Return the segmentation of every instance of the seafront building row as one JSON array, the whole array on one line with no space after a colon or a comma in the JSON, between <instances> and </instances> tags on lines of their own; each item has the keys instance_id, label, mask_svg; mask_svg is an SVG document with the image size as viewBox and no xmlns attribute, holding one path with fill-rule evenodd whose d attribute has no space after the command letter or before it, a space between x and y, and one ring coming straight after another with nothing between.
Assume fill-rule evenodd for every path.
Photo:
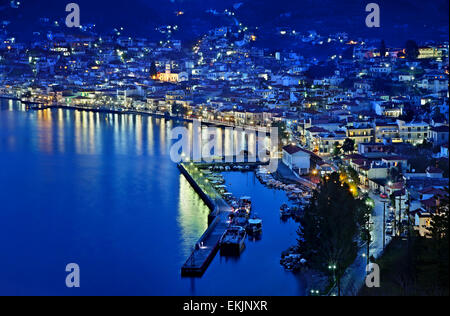
<instances>
[{"instance_id":1,"label":"seafront building row","mask_svg":"<svg viewBox=\"0 0 450 316\"><path fill-rule=\"evenodd\" d=\"M448 182L448 43L420 43L413 57L404 47L380 47L379 41L356 39L345 33L321 35L314 31L292 35L292 40L319 50L325 41L342 52L321 61L290 49L271 50L259 47L255 29L241 24L224 26L207 32L191 45L172 38L160 42L114 34L102 35L87 31L80 35L65 32L63 28L50 30L43 21L43 31L37 33L31 42L25 44L2 29L0 33L0 96L45 105L111 111L132 111L201 121L224 126L257 127L278 127L282 145L279 149L284 164L295 178L306 183L317 181L317 177L344 167L353 169L357 174L361 188L404 198L412 197L417 229L421 230L439 201L438 193Z\"/></svg>"}]
</instances>

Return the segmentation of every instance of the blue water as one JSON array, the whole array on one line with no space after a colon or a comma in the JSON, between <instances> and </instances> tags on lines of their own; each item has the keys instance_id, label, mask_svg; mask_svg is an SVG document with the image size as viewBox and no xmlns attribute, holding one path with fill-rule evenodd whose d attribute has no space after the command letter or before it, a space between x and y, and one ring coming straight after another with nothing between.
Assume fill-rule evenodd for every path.
<instances>
[{"instance_id":1,"label":"blue water","mask_svg":"<svg viewBox=\"0 0 450 316\"><path fill-rule=\"evenodd\" d=\"M286 199L284 192L268 190L255 179L253 173L226 173L225 178L234 194L252 196L255 208L264 222L262 240L254 242L246 241L247 246L240 258L233 260L217 255L202 278L181 278L180 269L195 242L207 226L208 209L181 175L169 156L170 141L168 132L179 122L137 115L122 115L63 110L26 111L23 105L10 101L0 100L0 295L304 295L304 282L279 266L280 252L295 243L297 226L294 222L280 223L278 208ZM80 266L81 288L67 288L65 266L72 262Z\"/></svg>"}]
</instances>

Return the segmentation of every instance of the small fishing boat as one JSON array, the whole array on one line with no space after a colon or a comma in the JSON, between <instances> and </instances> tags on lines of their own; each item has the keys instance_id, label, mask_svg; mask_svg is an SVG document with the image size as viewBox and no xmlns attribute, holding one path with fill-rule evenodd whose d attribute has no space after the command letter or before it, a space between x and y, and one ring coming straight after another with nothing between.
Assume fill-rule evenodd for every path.
<instances>
[{"instance_id":1,"label":"small fishing boat","mask_svg":"<svg viewBox=\"0 0 450 316\"><path fill-rule=\"evenodd\" d=\"M287 204L283 204L280 208L280 216L283 217L287 217L291 215L291 211Z\"/></svg>"},{"instance_id":2,"label":"small fishing boat","mask_svg":"<svg viewBox=\"0 0 450 316\"><path fill-rule=\"evenodd\" d=\"M230 205L233 209L237 209L238 207L238 203L237 201L233 199L230 203Z\"/></svg>"},{"instance_id":3,"label":"small fishing boat","mask_svg":"<svg viewBox=\"0 0 450 316\"><path fill-rule=\"evenodd\" d=\"M228 192L223 192L225 193L222 193L223 198L227 201L229 201L233 198L232 193Z\"/></svg>"},{"instance_id":4,"label":"small fishing boat","mask_svg":"<svg viewBox=\"0 0 450 316\"><path fill-rule=\"evenodd\" d=\"M248 214L246 210L244 209L239 209L233 214L232 223L233 225L243 227L244 229L247 227L248 223Z\"/></svg>"},{"instance_id":5,"label":"small fishing boat","mask_svg":"<svg viewBox=\"0 0 450 316\"><path fill-rule=\"evenodd\" d=\"M248 220L247 231L249 234L254 235L260 234L262 231L262 220L258 218L255 217Z\"/></svg>"},{"instance_id":6,"label":"small fishing boat","mask_svg":"<svg viewBox=\"0 0 450 316\"><path fill-rule=\"evenodd\" d=\"M207 178L212 181L220 181L220 182L224 181L223 177L215 175L213 176L208 176Z\"/></svg>"},{"instance_id":7,"label":"small fishing boat","mask_svg":"<svg viewBox=\"0 0 450 316\"><path fill-rule=\"evenodd\" d=\"M246 237L246 233L245 229L239 226L230 226L225 232L222 236L220 240L220 246L221 254L239 254L243 249L245 245L244 242Z\"/></svg>"},{"instance_id":8,"label":"small fishing boat","mask_svg":"<svg viewBox=\"0 0 450 316\"><path fill-rule=\"evenodd\" d=\"M214 179L216 180L209 180L212 185L221 185L225 183L226 182L222 179L223 180L219 179Z\"/></svg>"},{"instance_id":9,"label":"small fishing boat","mask_svg":"<svg viewBox=\"0 0 450 316\"><path fill-rule=\"evenodd\" d=\"M252 204L251 201L251 197L245 196L244 196L239 199L239 207L246 209L248 213L250 213Z\"/></svg>"}]
</instances>

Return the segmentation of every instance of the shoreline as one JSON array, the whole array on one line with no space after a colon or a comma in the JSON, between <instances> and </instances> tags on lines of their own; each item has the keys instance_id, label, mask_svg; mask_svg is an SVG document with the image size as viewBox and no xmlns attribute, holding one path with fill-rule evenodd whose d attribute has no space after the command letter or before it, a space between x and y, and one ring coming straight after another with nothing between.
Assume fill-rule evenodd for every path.
<instances>
[{"instance_id":1,"label":"shoreline","mask_svg":"<svg viewBox=\"0 0 450 316\"><path fill-rule=\"evenodd\" d=\"M227 124L224 122L206 121L193 118L188 118L180 116L176 116L168 113L159 113L146 110L128 109L119 108L119 109L112 108L92 107L88 107L72 105L52 104L48 105L43 103L30 101L21 100L20 98L0 96L0 99L16 101L26 105L36 105L30 109L33 110L56 109L78 110L97 113L120 114L125 114L146 115L161 118L169 119L175 121L188 122L192 123L196 120L200 122L201 125L213 126L221 128L241 128L245 130L251 130L257 132L269 133L270 127L254 126L250 126L248 125L244 126L232 124Z\"/></svg>"},{"instance_id":2,"label":"shoreline","mask_svg":"<svg viewBox=\"0 0 450 316\"><path fill-rule=\"evenodd\" d=\"M125 114L134 114L145 115L162 118L170 119L176 121L180 121L191 122L194 120L180 117L151 112L135 110L121 110L113 108L94 108L79 106L67 106L59 104L54 104L52 105L43 105L43 108L28 109L31 111L35 110L37 111L47 109L58 109L75 110L98 113ZM302 272L289 272L290 276L299 284L304 284L304 281L307 281L307 286L310 287L317 282L315 275L309 275L312 273L308 271ZM24 105L28 104L18 99L6 98L0 98L1 99L7 99L19 102ZM221 127L217 124L210 123L209 125L213 125ZM290 271L286 271L280 266L280 270L286 272ZM305 294L309 291L305 290ZM206 124L208 123L200 122ZM207 269L207 265L205 268Z\"/></svg>"}]
</instances>

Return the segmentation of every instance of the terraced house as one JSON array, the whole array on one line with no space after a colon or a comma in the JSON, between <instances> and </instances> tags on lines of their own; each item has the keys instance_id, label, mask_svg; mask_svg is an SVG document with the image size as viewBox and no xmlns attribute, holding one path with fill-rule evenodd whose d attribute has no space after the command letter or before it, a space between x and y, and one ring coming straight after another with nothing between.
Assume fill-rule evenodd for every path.
<instances>
[{"instance_id":1,"label":"terraced house","mask_svg":"<svg viewBox=\"0 0 450 316\"><path fill-rule=\"evenodd\" d=\"M350 123L346 128L346 136L351 139L354 140L355 144L357 145L361 143L368 143L373 141L374 135L374 128L368 123L363 122L361 123Z\"/></svg>"},{"instance_id":2,"label":"terraced house","mask_svg":"<svg viewBox=\"0 0 450 316\"><path fill-rule=\"evenodd\" d=\"M424 122L418 122L412 121L410 122L406 122L402 120L397 120L399 131L399 135L403 142L410 143L414 145L421 144L429 137L429 127L428 123Z\"/></svg>"}]
</instances>

